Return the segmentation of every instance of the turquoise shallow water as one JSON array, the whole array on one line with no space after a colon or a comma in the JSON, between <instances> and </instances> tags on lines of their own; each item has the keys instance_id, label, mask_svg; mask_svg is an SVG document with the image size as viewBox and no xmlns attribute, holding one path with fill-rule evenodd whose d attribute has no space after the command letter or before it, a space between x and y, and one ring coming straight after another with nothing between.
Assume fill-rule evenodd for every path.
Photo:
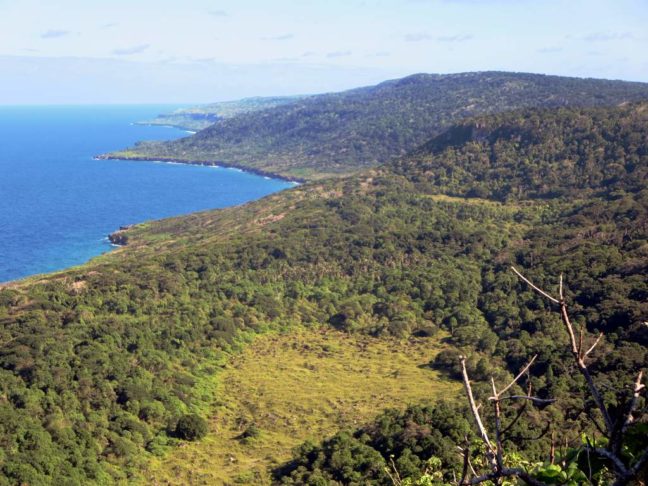
<instances>
[{"instance_id":1,"label":"turquoise shallow water","mask_svg":"<svg viewBox=\"0 0 648 486\"><path fill-rule=\"evenodd\" d=\"M81 263L111 249L106 236L123 225L208 209L240 204L291 186L289 182L265 178L232 169L146 162L92 160L94 155L122 148L142 139L165 140L189 135L177 129L131 125L135 121L146 119L173 108L168 106L88 106L82 107L0 107L0 283L34 274L57 270Z\"/></svg>"}]
</instances>

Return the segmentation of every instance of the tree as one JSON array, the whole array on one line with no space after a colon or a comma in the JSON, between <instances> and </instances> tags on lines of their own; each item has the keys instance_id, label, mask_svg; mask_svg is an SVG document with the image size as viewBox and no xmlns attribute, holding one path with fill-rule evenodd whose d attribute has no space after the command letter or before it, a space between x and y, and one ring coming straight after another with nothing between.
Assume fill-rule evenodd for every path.
<instances>
[{"instance_id":1,"label":"tree","mask_svg":"<svg viewBox=\"0 0 648 486\"><path fill-rule=\"evenodd\" d=\"M185 440L192 441L198 440L207 435L208 429L208 425L205 419L196 414L189 414L181 417L178 422L175 431L176 435L180 438Z\"/></svg>"}]
</instances>

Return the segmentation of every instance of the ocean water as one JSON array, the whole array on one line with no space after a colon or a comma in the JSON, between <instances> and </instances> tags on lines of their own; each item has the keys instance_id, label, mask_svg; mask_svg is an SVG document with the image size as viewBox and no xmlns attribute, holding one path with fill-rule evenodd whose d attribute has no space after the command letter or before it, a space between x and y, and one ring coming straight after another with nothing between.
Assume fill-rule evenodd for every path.
<instances>
[{"instance_id":1,"label":"ocean water","mask_svg":"<svg viewBox=\"0 0 648 486\"><path fill-rule=\"evenodd\" d=\"M186 132L172 128L136 126L132 122L150 118L175 107L148 106L25 107L0 107L0 283L31 275L58 270L81 263L112 248L106 237L120 226L212 208L218 208L244 203L293 185L285 181L269 179L232 169L148 162L92 160L94 155L126 147L139 140L166 140L187 136Z\"/></svg>"}]
</instances>

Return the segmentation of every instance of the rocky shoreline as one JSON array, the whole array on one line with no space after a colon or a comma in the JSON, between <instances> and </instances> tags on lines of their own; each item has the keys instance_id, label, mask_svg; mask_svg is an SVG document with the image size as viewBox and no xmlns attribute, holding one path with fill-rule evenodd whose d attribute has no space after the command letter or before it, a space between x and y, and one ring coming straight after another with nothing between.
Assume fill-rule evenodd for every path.
<instances>
[{"instance_id":1,"label":"rocky shoreline","mask_svg":"<svg viewBox=\"0 0 648 486\"><path fill-rule=\"evenodd\" d=\"M127 246L129 237L126 233L131 226L126 226L124 227L120 227L120 229L108 235L109 240L112 245L121 246Z\"/></svg>"},{"instance_id":2,"label":"rocky shoreline","mask_svg":"<svg viewBox=\"0 0 648 486\"><path fill-rule=\"evenodd\" d=\"M183 159L136 156L120 156L116 154L108 154L95 155L94 160L118 160L141 161L152 162L175 163L191 165L212 166L227 168L238 169L245 172L261 176L288 181L289 182L304 183L308 180L298 177L288 176L246 166L219 161L215 162L200 161Z\"/></svg>"}]
</instances>

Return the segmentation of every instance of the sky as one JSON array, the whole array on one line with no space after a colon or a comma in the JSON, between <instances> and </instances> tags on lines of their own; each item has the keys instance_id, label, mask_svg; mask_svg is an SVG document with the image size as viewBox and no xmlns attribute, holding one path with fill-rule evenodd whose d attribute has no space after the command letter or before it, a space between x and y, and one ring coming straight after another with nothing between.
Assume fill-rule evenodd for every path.
<instances>
[{"instance_id":1,"label":"sky","mask_svg":"<svg viewBox=\"0 0 648 486\"><path fill-rule=\"evenodd\" d=\"M260 95L306 94L346 89L421 72L444 73L491 70L519 71L648 82L648 0L141 0L0 0L0 104L180 103L203 103Z\"/></svg>"}]
</instances>

